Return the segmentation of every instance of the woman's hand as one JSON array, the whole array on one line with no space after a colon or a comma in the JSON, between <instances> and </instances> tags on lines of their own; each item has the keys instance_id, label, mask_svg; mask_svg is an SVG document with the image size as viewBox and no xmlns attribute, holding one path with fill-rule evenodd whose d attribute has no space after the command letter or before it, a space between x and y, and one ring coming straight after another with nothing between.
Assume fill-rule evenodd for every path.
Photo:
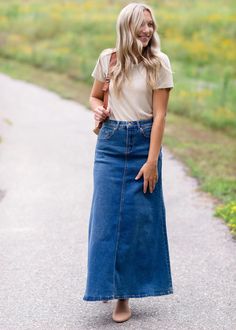
<instances>
[{"instance_id":1,"label":"woman's hand","mask_svg":"<svg viewBox=\"0 0 236 330\"><path fill-rule=\"evenodd\" d=\"M99 122L105 120L107 116L110 116L110 109L106 109L102 106L101 105L97 107L96 107L94 111L94 116L95 120Z\"/></svg>"},{"instance_id":2,"label":"woman's hand","mask_svg":"<svg viewBox=\"0 0 236 330\"><path fill-rule=\"evenodd\" d=\"M143 174L144 179L143 190L144 193L146 193L148 184L149 186L149 191L152 193L155 187L155 185L158 179L157 166L157 162L155 162L147 161L141 168L140 170L135 178L135 179L139 179Z\"/></svg>"}]
</instances>

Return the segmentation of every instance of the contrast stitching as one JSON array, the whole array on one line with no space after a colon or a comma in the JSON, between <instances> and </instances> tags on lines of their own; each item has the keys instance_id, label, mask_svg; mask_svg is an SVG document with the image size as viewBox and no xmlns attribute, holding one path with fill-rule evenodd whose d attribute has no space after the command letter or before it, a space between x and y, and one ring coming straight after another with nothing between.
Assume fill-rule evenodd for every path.
<instances>
[{"instance_id":1,"label":"contrast stitching","mask_svg":"<svg viewBox=\"0 0 236 330\"><path fill-rule=\"evenodd\" d=\"M83 300L101 300L118 299L135 298L153 296L159 296L164 295L173 294L173 288L171 287L169 287L169 289L162 291L152 291L144 293L131 294L117 295L116 294L108 296L85 296L84 295Z\"/></svg>"},{"instance_id":2,"label":"contrast stitching","mask_svg":"<svg viewBox=\"0 0 236 330\"><path fill-rule=\"evenodd\" d=\"M165 249L165 258L167 269L169 280L169 281L172 285L172 280L170 270L169 254L169 252L167 240L167 233L165 229L165 226L164 219L166 219L166 214L164 200L163 196L162 181L160 186L161 190L161 201L162 217L161 221L162 225L162 230L164 239ZM161 171L162 172L162 160L160 157L160 173ZM161 174L161 178L162 177L162 173Z\"/></svg>"},{"instance_id":3,"label":"contrast stitching","mask_svg":"<svg viewBox=\"0 0 236 330\"><path fill-rule=\"evenodd\" d=\"M128 128L127 130L126 140L125 153L125 163L123 175L122 182L121 194L120 199L120 208L119 210L120 214L118 223L117 228L117 235L116 244L114 266L113 279L113 283L114 291L116 290L115 283L115 279L116 261L117 257L118 243L120 233L120 229L121 213L121 209L122 203L124 200L123 196L124 194L124 182L127 164L127 153L128 135Z\"/></svg>"},{"instance_id":4,"label":"contrast stitching","mask_svg":"<svg viewBox=\"0 0 236 330\"><path fill-rule=\"evenodd\" d=\"M151 125L153 124L153 120L151 117L150 119L142 120L133 120L135 121L129 120L124 121L120 120L117 120L109 119L106 121L104 123L105 126L111 126L115 127L118 126L123 127L127 127L127 123L131 122L132 123L137 123L138 126L142 125L143 126Z\"/></svg>"}]
</instances>

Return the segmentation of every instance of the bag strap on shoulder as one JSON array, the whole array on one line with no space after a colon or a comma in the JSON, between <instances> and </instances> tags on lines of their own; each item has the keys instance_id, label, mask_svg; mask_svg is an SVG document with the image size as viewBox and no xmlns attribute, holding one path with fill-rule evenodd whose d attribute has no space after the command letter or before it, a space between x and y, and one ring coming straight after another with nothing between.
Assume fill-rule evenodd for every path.
<instances>
[{"instance_id":1,"label":"bag strap on shoulder","mask_svg":"<svg viewBox=\"0 0 236 330\"><path fill-rule=\"evenodd\" d=\"M104 81L103 89L102 89L104 92L104 97L103 99L104 105L103 105L105 109L107 109L108 103L108 96L110 80L110 75L111 69L116 63L116 51L112 52L109 63L108 71L105 82Z\"/></svg>"},{"instance_id":2,"label":"bag strap on shoulder","mask_svg":"<svg viewBox=\"0 0 236 330\"><path fill-rule=\"evenodd\" d=\"M109 91L110 77L111 68L116 64L116 51L113 51L110 58L109 64L108 71L105 82L104 82L102 90L104 91L103 102L103 106L106 110L107 109L108 103L108 95ZM105 120L98 123L98 127L97 125L93 130L94 133L97 134L102 126L103 122L108 118L108 116Z\"/></svg>"}]
</instances>

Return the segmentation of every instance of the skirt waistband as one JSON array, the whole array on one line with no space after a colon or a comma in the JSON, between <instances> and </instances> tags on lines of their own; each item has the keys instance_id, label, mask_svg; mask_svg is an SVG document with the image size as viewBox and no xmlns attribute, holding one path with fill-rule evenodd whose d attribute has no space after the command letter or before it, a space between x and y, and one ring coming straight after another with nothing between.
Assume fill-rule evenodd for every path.
<instances>
[{"instance_id":1,"label":"skirt waistband","mask_svg":"<svg viewBox=\"0 0 236 330\"><path fill-rule=\"evenodd\" d=\"M115 120L109 118L103 122L103 125L108 127L108 126L113 128L124 127L144 128L147 127L152 126L153 122L153 118L138 120L131 121Z\"/></svg>"}]
</instances>

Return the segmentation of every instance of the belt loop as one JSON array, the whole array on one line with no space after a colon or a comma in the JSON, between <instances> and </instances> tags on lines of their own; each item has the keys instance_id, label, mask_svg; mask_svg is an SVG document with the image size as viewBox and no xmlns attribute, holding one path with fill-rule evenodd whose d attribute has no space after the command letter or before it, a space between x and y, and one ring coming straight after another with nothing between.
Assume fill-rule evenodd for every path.
<instances>
[{"instance_id":1,"label":"belt loop","mask_svg":"<svg viewBox=\"0 0 236 330\"><path fill-rule=\"evenodd\" d=\"M140 120L137 120L138 127L141 132L143 132L143 130L140 124Z\"/></svg>"},{"instance_id":2,"label":"belt loop","mask_svg":"<svg viewBox=\"0 0 236 330\"><path fill-rule=\"evenodd\" d=\"M129 126L130 128L131 122L131 121L126 121L126 126L127 130Z\"/></svg>"},{"instance_id":3,"label":"belt loop","mask_svg":"<svg viewBox=\"0 0 236 330\"><path fill-rule=\"evenodd\" d=\"M140 130L140 125L139 120L137 120L138 127Z\"/></svg>"},{"instance_id":4,"label":"belt loop","mask_svg":"<svg viewBox=\"0 0 236 330\"><path fill-rule=\"evenodd\" d=\"M117 130L119 126L120 122L118 119L115 127L115 130Z\"/></svg>"}]
</instances>

